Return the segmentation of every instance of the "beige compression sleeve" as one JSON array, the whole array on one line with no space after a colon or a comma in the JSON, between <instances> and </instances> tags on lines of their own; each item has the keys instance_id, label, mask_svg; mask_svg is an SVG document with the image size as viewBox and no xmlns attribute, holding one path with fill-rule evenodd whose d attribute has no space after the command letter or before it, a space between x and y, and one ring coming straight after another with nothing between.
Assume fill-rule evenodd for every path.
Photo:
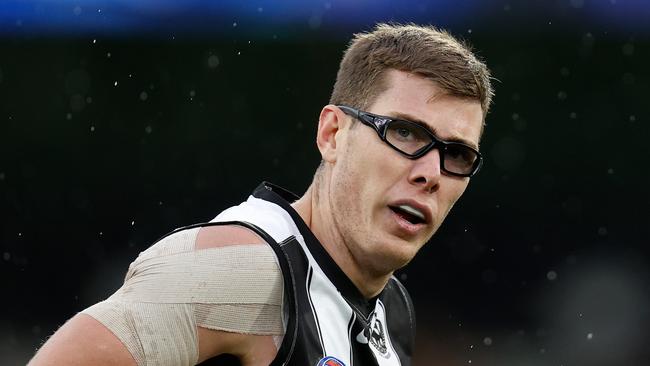
<instances>
[{"instance_id":1,"label":"beige compression sleeve","mask_svg":"<svg viewBox=\"0 0 650 366\"><path fill-rule=\"evenodd\" d=\"M143 252L130 266L122 287L108 299L82 311L105 325L124 343L139 365L194 365L198 360L198 344L196 327L259 335L274 335L277 343L284 333L282 314L283 280L274 252L267 244L248 244L228 245L196 250L195 245L200 228L194 228L170 235Z\"/></svg>"}]
</instances>

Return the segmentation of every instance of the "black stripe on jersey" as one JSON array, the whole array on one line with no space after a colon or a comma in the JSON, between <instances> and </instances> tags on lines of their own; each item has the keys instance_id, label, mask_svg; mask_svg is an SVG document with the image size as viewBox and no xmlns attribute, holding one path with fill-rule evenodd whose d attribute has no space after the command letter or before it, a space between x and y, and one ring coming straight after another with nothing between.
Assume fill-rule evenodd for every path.
<instances>
[{"instance_id":1,"label":"black stripe on jersey","mask_svg":"<svg viewBox=\"0 0 650 366\"><path fill-rule=\"evenodd\" d=\"M414 310L414 306L411 298L403 284L393 276L392 276L391 280L396 284L398 289L407 303L406 307L408 311L410 328L411 330L411 335L413 338L413 344L416 332L416 318Z\"/></svg>"},{"instance_id":2,"label":"black stripe on jersey","mask_svg":"<svg viewBox=\"0 0 650 366\"><path fill-rule=\"evenodd\" d=\"M281 242L278 247L271 245L276 254L281 265L282 276L290 279L291 284L288 284L285 278L285 289L284 293L286 297L286 302L283 302L283 318L287 317L285 333L281 344L275 357L270 366L274 366L278 365L286 366L294 352L298 331L298 303L296 297L296 290L295 286L296 280L293 269L289 264L289 258L283 248L296 242L295 236L291 236Z\"/></svg>"},{"instance_id":3,"label":"black stripe on jersey","mask_svg":"<svg viewBox=\"0 0 650 366\"><path fill-rule=\"evenodd\" d=\"M355 322L356 318L356 314L353 310L348 326L348 338L350 346L350 365L348 366L353 366L354 362L354 355L353 348L354 350L353 344L354 340L353 335L353 326Z\"/></svg>"},{"instance_id":4,"label":"black stripe on jersey","mask_svg":"<svg viewBox=\"0 0 650 366\"><path fill-rule=\"evenodd\" d=\"M307 280L306 285L306 290L309 302L311 307L312 313L314 315L315 323L318 333L320 343L322 350L322 355L325 356L327 355L324 345L323 340L320 323L319 321L317 312L315 310L312 299L310 290L313 274L313 267L310 266L308 270Z\"/></svg>"}]
</instances>

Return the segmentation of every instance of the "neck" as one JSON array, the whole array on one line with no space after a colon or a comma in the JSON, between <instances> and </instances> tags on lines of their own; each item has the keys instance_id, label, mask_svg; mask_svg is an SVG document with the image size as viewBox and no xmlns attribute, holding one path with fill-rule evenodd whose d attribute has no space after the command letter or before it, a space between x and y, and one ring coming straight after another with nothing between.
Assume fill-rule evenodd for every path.
<instances>
[{"instance_id":1,"label":"neck","mask_svg":"<svg viewBox=\"0 0 650 366\"><path fill-rule=\"evenodd\" d=\"M392 273L383 273L377 274L361 265L350 250L346 240L338 229L330 208L328 187L320 187L320 184L312 183L304 195L292 205L331 257L357 288L364 297L368 299L378 295L386 285Z\"/></svg>"}]
</instances>

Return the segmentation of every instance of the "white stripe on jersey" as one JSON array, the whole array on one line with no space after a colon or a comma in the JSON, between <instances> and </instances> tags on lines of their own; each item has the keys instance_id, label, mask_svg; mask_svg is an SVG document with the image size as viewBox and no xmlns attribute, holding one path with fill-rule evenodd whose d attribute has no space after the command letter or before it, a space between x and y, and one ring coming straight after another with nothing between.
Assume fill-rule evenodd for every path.
<instances>
[{"instance_id":1,"label":"white stripe on jersey","mask_svg":"<svg viewBox=\"0 0 650 366\"><path fill-rule=\"evenodd\" d=\"M309 295L313 305L314 311L319 322L319 326L325 351L325 356L334 356L346 365L351 365L350 354L350 343L348 327L350 319L354 313L332 283L327 278L319 267L318 270L314 270L312 274L311 284L309 288Z\"/></svg>"},{"instance_id":2,"label":"white stripe on jersey","mask_svg":"<svg viewBox=\"0 0 650 366\"><path fill-rule=\"evenodd\" d=\"M310 305L312 313L314 317L314 322L316 326L320 345L324 355L328 354L323 343L323 338L319 321L318 315L314 308L313 301L312 297L310 293L310 287L313 275L313 268L309 266L307 277L307 281L305 281L306 292L308 297L308 301Z\"/></svg>"}]
</instances>

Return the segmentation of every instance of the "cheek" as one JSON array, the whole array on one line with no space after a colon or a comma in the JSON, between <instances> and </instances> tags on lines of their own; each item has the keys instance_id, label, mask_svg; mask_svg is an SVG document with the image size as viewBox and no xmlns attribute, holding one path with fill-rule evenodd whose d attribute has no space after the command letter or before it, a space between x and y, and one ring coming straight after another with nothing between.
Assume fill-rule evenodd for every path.
<instances>
[{"instance_id":1,"label":"cheek","mask_svg":"<svg viewBox=\"0 0 650 366\"><path fill-rule=\"evenodd\" d=\"M349 181L362 191L356 193L366 193L378 185L386 174L391 171L386 161L386 154L381 148L380 144L364 135L354 134L350 140L343 157L341 169L348 176L343 178ZM362 128L366 126L356 126L356 128Z\"/></svg>"},{"instance_id":2,"label":"cheek","mask_svg":"<svg viewBox=\"0 0 650 366\"><path fill-rule=\"evenodd\" d=\"M401 156L393 151L387 151L384 149L374 149L372 157L363 162L359 169L364 169L364 198L373 204L373 208L378 208L374 206L382 206L387 203L387 199L391 197L395 194L394 189L403 187L407 180L408 174L408 162L403 161Z\"/></svg>"},{"instance_id":3,"label":"cheek","mask_svg":"<svg viewBox=\"0 0 650 366\"><path fill-rule=\"evenodd\" d=\"M346 151L336 162L332 172L332 190L334 209L347 217L359 214L359 202L363 202L364 192L363 182L367 180L364 176L363 166L360 166L352 151Z\"/></svg>"},{"instance_id":4,"label":"cheek","mask_svg":"<svg viewBox=\"0 0 650 366\"><path fill-rule=\"evenodd\" d=\"M364 134L360 133L350 134L345 153L341 155L337 174L340 181L345 182L345 186L337 187L345 190L345 195L349 201L347 205L354 206L357 212L363 211L364 216L369 218L372 212L383 205L390 189L394 187L407 176L407 170L408 166L400 155L382 142L374 133ZM354 128L365 128L365 126L357 126Z\"/></svg>"}]
</instances>

